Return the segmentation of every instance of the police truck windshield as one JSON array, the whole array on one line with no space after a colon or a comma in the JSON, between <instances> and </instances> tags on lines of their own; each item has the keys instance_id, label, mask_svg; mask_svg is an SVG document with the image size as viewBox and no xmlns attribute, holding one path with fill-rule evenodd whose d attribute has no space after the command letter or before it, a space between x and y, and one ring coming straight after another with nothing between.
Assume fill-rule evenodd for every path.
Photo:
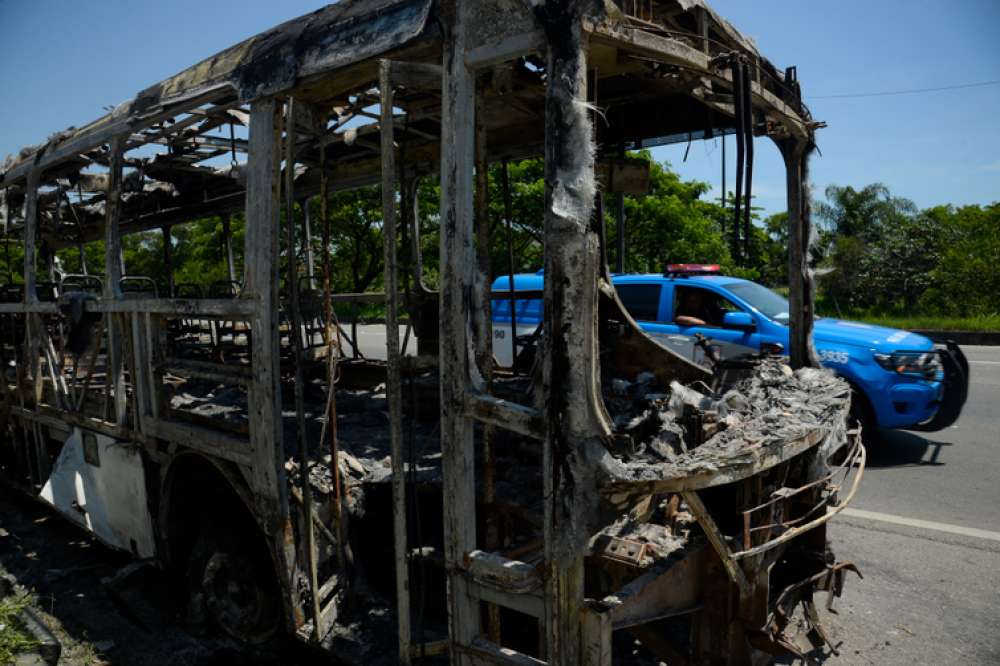
<instances>
[{"instance_id":1,"label":"police truck windshield","mask_svg":"<svg viewBox=\"0 0 1000 666\"><path fill-rule=\"evenodd\" d=\"M744 300L767 317L781 324L787 324L789 319L789 305L786 299L770 289L752 282L735 282L724 285L726 289Z\"/></svg>"}]
</instances>

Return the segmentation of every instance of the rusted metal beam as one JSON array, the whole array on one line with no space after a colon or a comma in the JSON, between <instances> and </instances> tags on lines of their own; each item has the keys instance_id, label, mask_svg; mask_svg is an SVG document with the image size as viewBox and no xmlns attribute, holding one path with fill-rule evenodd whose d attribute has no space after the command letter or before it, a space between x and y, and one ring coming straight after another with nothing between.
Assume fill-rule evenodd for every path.
<instances>
[{"instance_id":1,"label":"rusted metal beam","mask_svg":"<svg viewBox=\"0 0 1000 666\"><path fill-rule=\"evenodd\" d=\"M324 337L329 349L326 379L329 393L326 414L329 435L333 492L330 498L330 510L334 523L338 569L346 578L348 559L348 546L345 539L341 477L337 421L336 389L338 356L342 353L341 329L335 318L331 296L332 288L331 246L332 228L329 212L329 175L326 169L326 147L320 146L320 214L322 225L323 303L324 317Z\"/></svg>"},{"instance_id":2,"label":"rusted metal beam","mask_svg":"<svg viewBox=\"0 0 1000 666\"><path fill-rule=\"evenodd\" d=\"M162 439L178 445L185 446L212 456L246 466L253 464L250 441L244 438L224 433L217 430L191 424L176 420L157 418L150 418L143 424L145 432L150 436Z\"/></svg>"},{"instance_id":3,"label":"rusted metal beam","mask_svg":"<svg viewBox=\"0 0 1000 666\"><path fill-rule=\"evenodd\" d=\"M854 475L848 495L839 503L830 507L818 518L788 530L779 536L765 543L731 554L734 561L755 556L770 550L824 524L846 508L853 499L859 487L866 466L866 448L859 443L859 450L856 462L858 468Z\"/></svg>"},{"instance_id":4,"label":"rusted metal beam","mask_svg":"<svg viewBox=\"0 0 1000 666\"><path fill-rule=\"evenodd\" d=\"M732 551L726 541L726 537L722 533L701 499L695 491L686 491L681 494L692 514L697 520L703 529L709 541L717 553L732 581L737 585L743 598L748 598L752 590L751 585L746 575L732 556Z\"/></svg>"},{"instance_id":5,"label":"rusted metal beam","mask_svg":"<svg viewBox=\"0 0 1000 666\"><path fill-rule=\"evenodd\" d=\"M544 51L546 42L544 33L539 29L510 36L495 44L487 44L468 50L464 56L466 65L471 69L484 69L502 63L507 62L532 53L540 53Z\"/></svg>"},{"instance_id":6,"label":"rusted metal beam","mask_svg":"<svg viewBox=\"0 0 1000 666\"><path fill-rule=\"evenodd\" d=\"M302 350L302 319L299 295L298 264L296 258L295 179L295 157L294 153L296 130L295 115L296 101L293 96L286 101L285 128L285 167L284 171L285 215L288 304L291 314L291 331L289 337L294 367L294 402L299 449L300 481L303 503L306 558L306 573L308 577L312 617L313 639L318 642L322 637L320 633L322 617L318 581L317 548L313 518L314 505L309 470L309 447L305 416L303 359Z\"/></svg>"},{"instance_id":7,"label":"rusted metal beam","mask_svg":"<svg viewBox=\"0 0 1000 666\"><path fill-rule=\"evenodd\" d=\"M389 62L391 80L395 84L419 90L440 90L442 83L442 66L431 63L409 62L393 60Z\"/></svg>"},{"instance_id":8,"label":"rusted metal beam","mask_svg":"<svg viewBox=\"0 0 1000 666\"><path fill-rule=\"evenodd\" d=\"M502 399L488 394L470 393L467 397L467 415L483 423L501 427L519 434L541 440L545 438L545 423L543 415L539 410Z\"/></svg>"},{"instance_id":9,"label":"rusted metal beam","mask_svg":"<svg viewBox=\"0 0 1000 666\"><path fill-rule=\"evenodd\" d=\"M672 562L668 565L655 565L649 570L603 600L604 605L610 606L608 613L614 629L620 629L647 623L660 619L693 612L701 604L703 579L706 550L702 547L695 550L678 562Z\"/></svg>"}]
</instances>

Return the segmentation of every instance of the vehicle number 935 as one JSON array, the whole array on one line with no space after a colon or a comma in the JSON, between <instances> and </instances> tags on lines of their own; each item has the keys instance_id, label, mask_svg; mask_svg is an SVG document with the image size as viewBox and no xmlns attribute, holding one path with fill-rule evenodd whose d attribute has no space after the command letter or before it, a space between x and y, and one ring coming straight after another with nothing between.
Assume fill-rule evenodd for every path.
<instances>
[{"instance_id":1,"label":"vehicle number 935","mask_svg":"<svg viewBox=\"0 0 1000 666\"><path fill-rule=\"evenodd\" d=\"M849 363L849 353L844 351L822 350L819 353L820 360L825 363L844 364Z\"/></svg>"}]
</instances>

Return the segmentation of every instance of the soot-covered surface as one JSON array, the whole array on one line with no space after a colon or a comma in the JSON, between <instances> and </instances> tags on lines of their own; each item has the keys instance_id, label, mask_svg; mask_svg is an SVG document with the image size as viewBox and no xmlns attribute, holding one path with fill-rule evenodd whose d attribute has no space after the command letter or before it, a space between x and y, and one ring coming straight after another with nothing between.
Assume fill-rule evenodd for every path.
<instances>
[{"instance_id":1,"label":"soot-covered surface","mask_svg":"<svg viewBox=\"0 0 1000 666\"><path fill-rule=\"evenodd\" d=\"M635 384L615 383L620 403L626 407L616 415L616 426L632 437L631 449L618 456L621 467L616 469L625 479L648 480L720 473L757 462L768 455L779 455L789 443L809 439L817 442L830 437L843 439L846 415L850 404L849 385L827 370L810 368L792 370L781 358L764 358L756 368L726 390L714 391L703 385L696 388L673 382L667 391L659 391L641 376ZM700 427L704 441L692 440L693 427Z\"/></svg>"}]
</instances>

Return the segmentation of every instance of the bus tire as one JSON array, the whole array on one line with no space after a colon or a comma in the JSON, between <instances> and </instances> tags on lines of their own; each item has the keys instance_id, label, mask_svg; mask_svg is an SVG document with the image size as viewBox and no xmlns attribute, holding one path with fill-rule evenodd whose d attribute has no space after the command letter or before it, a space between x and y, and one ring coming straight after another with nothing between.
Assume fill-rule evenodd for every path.
<instances>
[{"instance_id":1,"label":"bus tire","mask_svg":"<svg viewBox=\"0 0 1000 666\"><path fill-rule=\"evenodd\" d=\"M281 610L277 586L267 553L242 535L229 533L225 538L216 537L217 531L202 530L191 557L188 576L189 584L189 601L187 609L188 627L211 626L234 639L247 644L262 644L273 638L282 625Z\"/></svg>"}]
</instances>

